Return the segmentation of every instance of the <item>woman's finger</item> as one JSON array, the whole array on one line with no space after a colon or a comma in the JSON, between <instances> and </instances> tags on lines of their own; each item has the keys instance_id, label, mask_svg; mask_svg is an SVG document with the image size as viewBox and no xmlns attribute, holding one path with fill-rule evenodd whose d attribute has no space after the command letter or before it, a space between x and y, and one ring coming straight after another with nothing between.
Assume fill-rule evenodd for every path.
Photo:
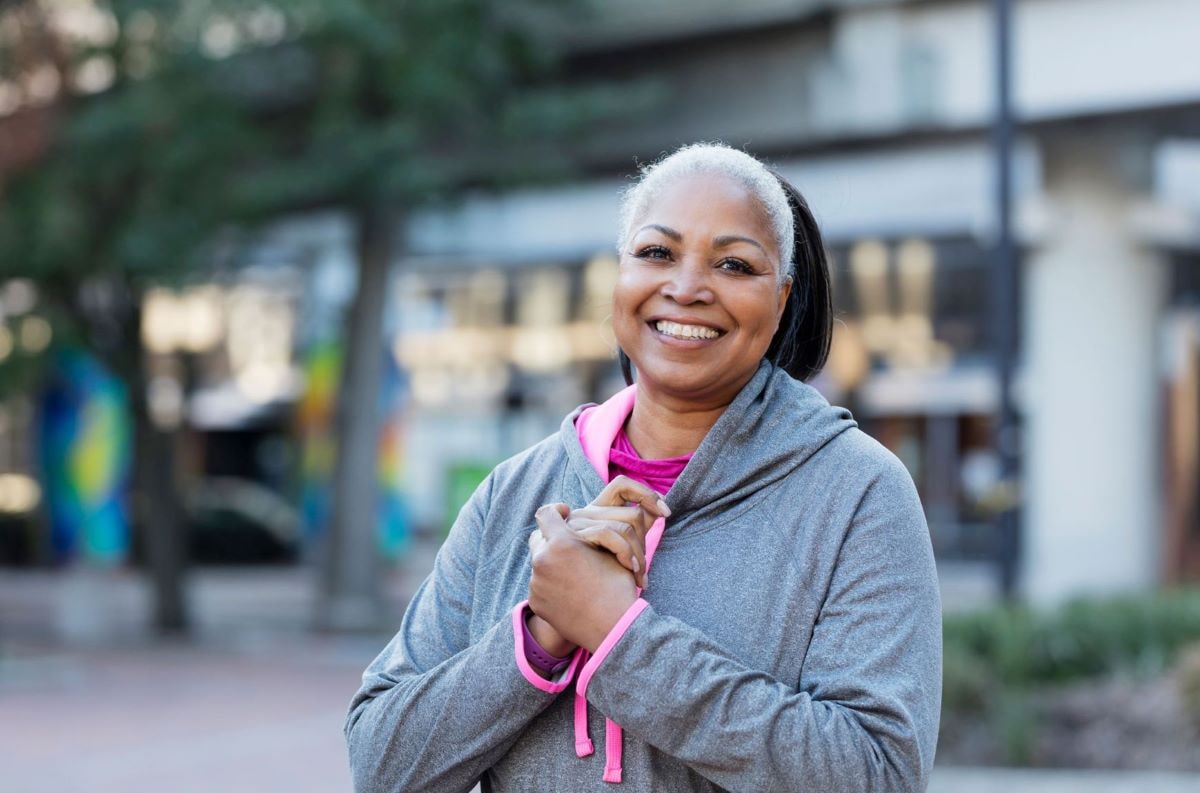
<instances>
[{"instance_id":1,"label":"woman's finger","mask_svg":"<svg viewBox=\"0 0 1200 793\"><path fill-rule=\"evenodd\" d=\"M638 504L657 517L668 517L671 513L661 494L643 484L623 475L619 475L612 480L601 492L591 504L601 506L622 506L628 503Z\"/></svg>"},{"instance_id":2,"label":"woman's finger","mask_svg":"<svg viewBox=\"0 0 1200 793\"><path fill-rule=\"evenodd\" d=\"M620 520L626 522L632 522L642 516L650 514L640 505L629 506L623 505L618 506L591 504L587 506L572 510L570 514L599 520Z\"/></svg>"},{"instance_id":3,"label":"woman's finger","mask_svg":"<svg viewBox=\"0 0 1200 793\"><path fill-rule=\"evenodd\" d=\"M647 569L645 554L645 545L643 535L636 527L623 521L615 521L597 520L577 517L579 511L574 511L567 522L568 527L576 532L577 536L585 530L600 529L617 535L631 548L632 560L619 558L622 564L633 572L638 575Z\"/></svg>"},{"instance_id":4,"label":"woman's finger","mask_svg":"<svg viewBox=\"0 0 1200 793\"><path fill-rule=\"evenodd\" d=\"M535 556L545 547L545 539L540 528L532 531L529 536L528 541L531 557Z\"/></svg>"},{"instance_id":5,"label":"woman's finger","mask_svg":"<svg viewBox=\"0 0 1200 793\"><path fill-rule=\"evenodd\" d=\"M639 564L639 570L647 567L645 560L645 545L641 534L636 527L623 521L609 521L578 518L573 514L567 522L568 527L578 534L578 533L587 529L603 529L620 536L633 550Z\"/></svg>"},{"instance_id":6,"label":"woman's finger","mask_svg":"<svg viewBox=\"0 0 1200 793\"><path fill-rule=\"evenodd\" d=\"M636 528L642 537L648 532L656 517L639 506L612 506L590 505L579 509L572 510L568 520L578 518L600 521L613 521L626 523Z\"/></svg>"},{"instance_id":7,"label":"woman's finger","mask_svg":"<svg viewBox=\"0 0 1200 793\"><path fill-rule=\"evenodd\" d=\"M576 531L576 536L591 545L611 552L624 567L632 572L639 586L644 589L646 581L644 553L638 546L630 542L626 534L615 527L623 524L597 524Z\"/></svg>"}]
</instances>

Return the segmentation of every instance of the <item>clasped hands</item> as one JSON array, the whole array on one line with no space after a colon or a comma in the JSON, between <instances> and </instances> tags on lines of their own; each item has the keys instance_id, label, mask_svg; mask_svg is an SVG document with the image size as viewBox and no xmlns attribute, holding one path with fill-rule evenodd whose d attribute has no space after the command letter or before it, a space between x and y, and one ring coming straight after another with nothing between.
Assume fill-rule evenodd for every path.
<instances>
[{"instance_id":1,"label":"clasped hands","mask_svg":"<svg viewBox=\"0 0 1200 793\"><path fill-rule=\"evenodd\" d=\"M546 504L534 513L538 526L529 537L532 569L529 590L529 629L540 645L554 656L567 656L577 645L593 652L637 597L637 588L646 586L645 536L656 519L671 514L661 495L648 487L625 476L618 476L587 506L573 511L567 504Z\"/></svg>"}]
</instances>

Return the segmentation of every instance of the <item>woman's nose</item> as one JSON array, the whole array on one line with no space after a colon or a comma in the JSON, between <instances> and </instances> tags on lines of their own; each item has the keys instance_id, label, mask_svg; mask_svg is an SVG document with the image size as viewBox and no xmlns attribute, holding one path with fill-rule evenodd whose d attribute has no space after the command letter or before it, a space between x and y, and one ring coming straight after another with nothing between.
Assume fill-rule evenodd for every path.
<instances>
[{"instance_id":1,"label":"woman's nose","mask_svg":"<svg viewBox=\"0 0 1200 793\"><path fill-rule=\"evenodd\" d=\"M706 266L685 262L671 269L667 278L660 289L661 294L680 304L711 303L714 298L709 281L710 274Z\"/></svg>"}]
</instances>

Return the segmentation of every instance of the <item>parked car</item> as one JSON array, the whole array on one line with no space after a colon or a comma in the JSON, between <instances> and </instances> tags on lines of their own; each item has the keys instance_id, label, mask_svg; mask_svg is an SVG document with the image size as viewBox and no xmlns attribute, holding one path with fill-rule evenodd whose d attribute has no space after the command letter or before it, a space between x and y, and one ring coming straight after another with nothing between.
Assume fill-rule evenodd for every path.
<instances>
[{"instance_id":1,"label":"parked car","mask_svg":"<svg viewBox=\"0 0 1200 793\"><path fill-rule=\"evenodd\" d=\"M229 477L217 477L203 480L189 491L185 499L190 553L192 562L208 564L252 564L293 562L298 558L301 541L299 513L296 508L278 493L252 480Z\"/></svg>"}]
</instances>

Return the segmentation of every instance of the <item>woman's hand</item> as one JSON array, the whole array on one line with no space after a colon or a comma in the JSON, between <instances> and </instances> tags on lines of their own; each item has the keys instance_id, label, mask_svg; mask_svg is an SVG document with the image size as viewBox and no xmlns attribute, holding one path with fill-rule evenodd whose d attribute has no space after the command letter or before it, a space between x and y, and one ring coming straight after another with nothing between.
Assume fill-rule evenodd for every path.
<instances>
[{"instance_id":1,"label":"woman's hand","mask_svg":"<svg viewBox=\"0 0 1200 793\"><path fill-rule=\"evenodd\" d=\"M541 541L530 538L533 551L529 596L530 607L537 617L544 621L567 642L594 651L637 597L636 584L633 577L609 551L598 548L581 538L566 524L570 508L563 504L541 506L536 514ZM555 650L543 645L550 653ZM534 631L532 619L529 627Z\"/></svg>"},{"instance_id":2,"label":"woman's hand","mask_svg":"<svg viewBox=\"0 0 1200 793\"><path fill-rule=\"evenodd\" d=\"M644 589L648 584L645 556L645 537L656 518L670 516L670 511L660 494L643 484L624 476L618 476L612 480L588 506L575 510L567 510L564 505L559 505L558 513L579 540L612 554L623 567L632 573L638 586ZM565 656L574 649L575 644L565 638L533 608L531 603L531 608L535 613L528 618L528 625L531 633L540 646L552 655ZM541 528L543 521L539 518L539 527L530 534L529 542L532 559L542 551L548 537Z\"/></svg>"},{"instance_id":3,"label":"woman's hand","mask_svg":"<svg viewBox=\"0 0 1200 793\"><path fill-rule=\"evenodd\" d=\"M660 494L643 484L624 476L616 476L587 507L570 511L566 518L567 527L575 531L579 538L594 546L610 551L625 568L633 573L639 587L644 589L647 585L645 551L645 538L656 518L670 516L670 511Z\"/></svg>"}]
</instances>

